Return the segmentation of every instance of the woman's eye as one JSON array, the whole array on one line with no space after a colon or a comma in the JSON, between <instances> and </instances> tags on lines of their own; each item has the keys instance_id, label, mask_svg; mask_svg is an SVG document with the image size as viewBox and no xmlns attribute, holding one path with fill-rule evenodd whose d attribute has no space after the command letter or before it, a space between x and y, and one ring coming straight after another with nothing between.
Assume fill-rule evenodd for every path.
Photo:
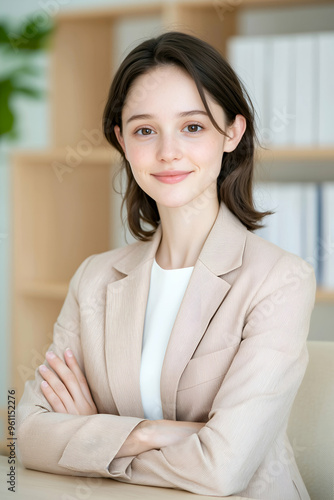
<instances>
[{"instance_id":1,"label":"woman's eye","mask_svg":"<svg viewBox=\"0 0 334 500\"><path fill-rule=\"evenodd\" d=\"M196 132L200 131L197 129L203 129L203 127L197 124L191 124L184 128L188 128L189 130L187 131L192 132Z\"/></svg>"},{"instance_id":2,"label":"woman's eye","mask_svg":"<svg viewBox=\"0 0 334 500\"><path fill-rule=\"evenodd\" d=\"M146 127L139 129L135 132L135 134L147 136L147 135L151 135L152 130L149 128L144 128ZM138 133L141 131L143 133Z\"/></svg>"},{"instance_id":3,"label":"woman's eye","mask_svg":"<svg viewBox=\"0 0 334 500\"><path fill-rule=\"evenodd\" d=\"M153 130L147 127L142 127L135 132L135 135L139 135L146 136L152 135L153 131ZM203 127L197 124L191 124L185 127L185 129L188 129L188 132L195 133L201 131L198 129L203 129Z\"/></svg>"}]
</instances>

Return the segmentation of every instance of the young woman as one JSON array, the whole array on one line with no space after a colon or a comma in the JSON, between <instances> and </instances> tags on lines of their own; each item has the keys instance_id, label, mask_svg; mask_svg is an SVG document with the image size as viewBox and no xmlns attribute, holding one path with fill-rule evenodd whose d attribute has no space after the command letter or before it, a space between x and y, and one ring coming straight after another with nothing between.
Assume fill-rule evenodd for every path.
<instances>
[{"instance_id":1,"label":"young woman","mask_svg":"<svg viewBox=\"0 0 334 500\"><path fill-rule=\"evenodd\" d=\"M234 71L215 49L198 38L178 32L168 32L139 44L124 60L113 79L103 118L104 133L108 141L122 154L127 183L124 199L130 231L139 240L132 244L88 257L75 272L61 311L54 326L54 337L45 361L36 372L35 381L28 381L18 409L18 453L25 467L62 474L104 476L125 482L182 489L199 494L221 496L236 494L254 499L286 500L309 499L286 433L289 414L308 362L306 342L315 295L314 270L302 260L253 234L265 214L254 209L252 194L254 135L253 109Z\"/></svg>"}]
</instances>

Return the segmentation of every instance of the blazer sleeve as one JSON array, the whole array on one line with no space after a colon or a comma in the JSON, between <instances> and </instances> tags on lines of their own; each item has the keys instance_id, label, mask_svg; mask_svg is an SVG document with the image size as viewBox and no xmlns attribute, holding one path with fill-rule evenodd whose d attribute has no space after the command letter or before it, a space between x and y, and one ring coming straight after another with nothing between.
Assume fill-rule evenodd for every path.
<instances>
[{"instance_id":1,"label":"blazer sleeve","mask_svg":"<svg viewBox=\"0 0 334 500\"><path fill-rule=\"evenodd\" d=\"M244 490L268 453L278 435L285 427L296 395L308 363L307 338L311 313L314 305L316 285L313 268L299 257L285 253L276 263L255 292L245 318L242 339L238 350L215 398L206 425L198 432L173 445L145 452L135 457L124 457L107 460L105 450L105 441L100 444L101 455L100 468L94 472L108 471L109 477L123 482L183 489L198 494L220 496L228 496ZM70 469L78 468L74 458L80 459L79 455L73 455L74 441L80 449L81 429L78 425L78 430L74 431L72 451L66 448L60 459L59 464ZM93 467L87 458L86 469L92 471Z\"/></svg>"},{"instance_id":2,"label":"blazer sleeve","mask_svg":"<svg viewBox=\"0 0 334 500\"><path fill-rule=\"evenodd\" d=\"M55 413L41 391L40 385L43 380L37 368L35 372L35 379L26 382L23 395L17 407L17 446L18 457L22 464L27 468L60 474L83 476L110 476L107 469L108 465L130 433L143 419L132 417L104 414L100 414L88 416ZM83 372L84 370L80 334L80 309L78 299L78 290L81 278L86 268L95 256L91 255L81 264L71 279L67 295L60 313L54 326L53 335L53 342L49 348L64 360L63 354L66 347L70 347L73 351ZM61 460L65 450L67 454L72 454L76 457L70 469L62 465ZM45 359L44 364L51 368Z\"/></svg>"}]
</instances>

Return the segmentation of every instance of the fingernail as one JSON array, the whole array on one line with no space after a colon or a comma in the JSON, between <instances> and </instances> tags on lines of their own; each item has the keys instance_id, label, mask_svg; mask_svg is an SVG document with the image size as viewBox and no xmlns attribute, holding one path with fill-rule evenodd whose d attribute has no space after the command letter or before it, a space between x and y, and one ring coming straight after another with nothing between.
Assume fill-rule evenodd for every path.
<instances>
[{"instance_id":1,"label":"fingernail","mask_svg":"<svg viewBox=\"0 0 334 500\"><path fill-rule=\"evenodd\" d=\"M55 358L55 354L51 351L50 351L46 353L46 357L50 359L51 359Z\"/></svg>"},{"instance_id":2,"label":"fingernail","mask_svg":"<svg viewBox=\"0 0 334 500\"><path fill-rule=\"evenodd\" d=\"M45 381L44 380L41 384L41 386L46 387L48 387L48 383Z\"/></svg>"},{"instance_id":3,"label":"fingernail","mask_svg":"<svg viewBox=\"0 0 334 500\"><path fill-rule=\"evenodd\" d=\"M71 350L69 349L71 348L66 348L65 350L68 356L71 357L73 356L73 354Z\"/></svg>"},{"instance_id":4,"label":"fingernail","mask_svg":"<svg viewBox=\"0 0 334 500\"><path fill-rule=\"evenodd\" d=\"M46 366L42 364L42 365L39 366L39 370L43 372L44 372L48 369L47 368Z\"/></svg>"}]
</instances>

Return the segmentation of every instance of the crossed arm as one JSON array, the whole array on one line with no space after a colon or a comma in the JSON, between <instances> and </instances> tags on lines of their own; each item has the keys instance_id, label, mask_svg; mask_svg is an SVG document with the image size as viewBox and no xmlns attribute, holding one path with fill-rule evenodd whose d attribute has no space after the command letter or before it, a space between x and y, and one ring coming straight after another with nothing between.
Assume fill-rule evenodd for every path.
<instances>
[{"instance_id":1,"label":"crossed arm","mask_svg":"<svg viewBox=\"0 0 334 500\"><path fill-rule=\"evenodd\" d=\"M50 370L44 365L40 365L39 371L44 380L41 384L41 389L45 397L55 412L76 415L90 415L99 414L90 392L86 379L79 366L75 357L70 349L66 349L64 353L65 364L53 351L46 352L46 358L54 372ZM117 453L115 458L138 455L143 452L178 443L182 439L196 433L203 427L206 423L163 420L143 420L131 432Z\"/></svg>"}]
</instances>

